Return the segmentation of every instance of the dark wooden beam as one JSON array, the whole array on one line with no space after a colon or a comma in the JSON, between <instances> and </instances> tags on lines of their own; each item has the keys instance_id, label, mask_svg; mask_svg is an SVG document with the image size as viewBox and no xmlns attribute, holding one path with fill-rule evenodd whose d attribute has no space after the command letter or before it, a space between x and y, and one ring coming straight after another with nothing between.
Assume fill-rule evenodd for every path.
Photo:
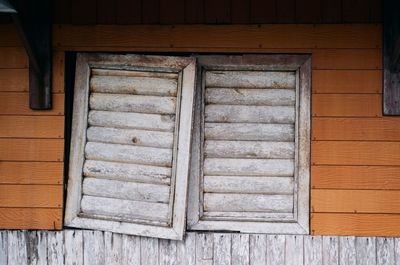
<instances>
[{"instance_id":1,"label":"dark wooden beam","mask_svg":"<svg viewBox=\"0 0 400 265\"><path fill-rule=\"evenodd\" d=\"M384 88L383 103L383 111L384 115L400 115L400 15L399 17L400 4L400 0L384 0L384 12L383 39L384 77L383 84Z\"/></svg>"}]
</instances>

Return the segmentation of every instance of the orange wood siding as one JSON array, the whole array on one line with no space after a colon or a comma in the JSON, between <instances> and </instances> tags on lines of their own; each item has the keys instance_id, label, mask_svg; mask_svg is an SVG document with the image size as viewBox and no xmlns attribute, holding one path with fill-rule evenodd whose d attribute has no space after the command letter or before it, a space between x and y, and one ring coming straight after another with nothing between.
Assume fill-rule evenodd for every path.
<instances>
[{"instance_id":1,"label":"orange wood siding","mask_svg":"<svg viewBox=\"0 0 400 265\"><path fill-rule=\"evenodd\" d=\"M67 50L80 51L171 52L306 53L312 54L313 73L312 120L311 215L311 230L313 234L330 235L400 235L400 203L397 198L400 192L400 117L382 117L382 69L381 26L373 24L349 25L307 25L217 26L80 26L58 25L54 27L54 50L60 53ZM53 153L52 160L38 155L43 162L30 160L29 154L19 155L12 151L13 157L22 157L27 161L12 160L0 163L0 183L12 185L15 178L20 183L31 184L33 177L37 185L57 184L62 179L57 145L55 141L49 151ZM26 122L27 132L16 132L13 138L9 115L25 117L27 108L20 106L13 109L10 104L5 103L6 107L0 107L0 115L8 117L0 120L6 125L0 131L0 136L7 143L13 139L29 138L59 140L60 131L54 128L43 129L34 127L34 123ZM55 100L55 109L45 114L35 115L38 126L44 122L40 117L56 118L63 115L62 72L55 66L54 88L60 96L58 108ZM10 47L10 39L5 47L0 47L0 59L5 58L10 65L19 65L20 70L26 68L26 61L1 53L2 49L13 54L22 53L17 47ZM23 87L11 80L12 88L5 88L0 84L0 90L6 97L10 93L20 93L25 91ZM4 228L11 224L2 218L3 214L0 207L0 223ZM47 225L53 222L42 218L34 222ZM38 163L49 163L54 167L46 169L41 168ZM24 122L22 118L14 125L19 129ZM12 69L4 66L4 61L0 60L0 69ZM36 171L44 174L28 172L30 165ZM0 72L0 80L7 80L4 74ZM12 169L21 166L17 174ZM33 216L28 212L24 212L22 216ZM57 215L47 212L49 218ZM16 214L14 209L8 216ZM7 98L16 102L15 97Z\"/></svg>"},{"instance_id":2,"label":"orange wood siding","mask_svg":"<svg viewBox=\"0 0 400 265\"><path fill-rule=\"evenodd\" d=\"M48 111L33 111L29 109L28 103L29 99L28 72L28 60L24 49L14 28L10 26L0 26L0 33L0 167L0 229L62 229L63 172L64 132L63 53L54 53L53 96L54 109Z\"/></svg>"}]
</instances>

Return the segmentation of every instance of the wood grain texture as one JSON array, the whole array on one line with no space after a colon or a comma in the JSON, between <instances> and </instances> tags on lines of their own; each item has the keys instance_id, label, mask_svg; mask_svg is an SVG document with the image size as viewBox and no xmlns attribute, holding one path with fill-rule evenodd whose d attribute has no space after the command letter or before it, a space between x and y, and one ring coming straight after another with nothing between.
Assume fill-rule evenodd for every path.
<instances>
[{"instance_id":1,"label":"wood grain texture","mask_svg":"<svg viewBox=\"0 0 400 265\"><path fill-rule=\"evenodd\" d=\"M0 187L0 207L12 207L43 208L62 208L63 191L63 187L60 185L18 185L2 184Z\"/></svg>"},{"instance_id":2,"label":"wood grain texture","mask_svg":"<svg viewBox=\"0 0 400 265\"><path fill-rule=\"evenodd\" d=\"M63 52L53 52L53 57L52 78L52 92L55 93L63 93L64 91L64 85L65 79L64 81L65 61L65 53Z\"/></svg>"},{"instance_id":3,"label":"wood grain texture","mask_svg":"<svg viewBox=\"0 0 400 265\"><path fill-rule=\"evenodd\" d=\"M64 137L64 116L12 116L0 115L0 137L3 138L60 138L60 139Z\"/></svg>"},{"instance_id":4,"label":"wood grain texture","mask_svg":"<svg viewBox=\"0 0 400 265\"><path fill-rule=\"evenodd\" d=\"M0 208L0 227L3 229L13 229L17 228L22 229L62 229L62 209L21 208Z\"/></svg>"},{"instance_id":5,"label":"wood grain texture","mask_svg":"<svg viewBox=\"0 0 400 265\"><path fill-rule=\"evenodd\" d=\"M312 111L312 115L316 117L378 117L382 116L382 111L381 94L313 94Z\"/></svg>"},{"instance_id":6,"label":"wood grain texture","mask_svg":"<svg viewBox=\"0 0 400 265\"><path fill-rule=\"evenodd\" d=\"M28 90L28 70L26 69L0 69L0 91L3 92L27 92Z\"/></svg>"},{"instance_id":7,"label":"wood grain texture","mask_svg":"<svg viewBox=\"0 0 400 265\"><path fill-rule=\"evenodd\" d=\"M64 141L60 139L6 139L2 138L4 139L0 139L0 160L7 161L30 161L34 162L41 161L45 162L56 161L63 161L64 151Z\"/></svg>"},{"instance_id":8,"label":"wood grain texture","mask_svg":"<svg viewBox=\"0 0 400 265\"><path fill-rule=\"evenodd\" d=\"M0 114L5 115L42 115L46 116L53 115L64 115L64 94L53 94L53 107L51 110L39 111L31 110L28 103L29 101L29 94L27 93L1 92L0 96L2 104L0 104Z\"/></svg>"},{"instance_id":9,"label":"wood grain texture","mask_svg":"<svg viewBox=\"0 0 400 265\"><path fill-rule=\"evenodd\" d=\"M378 69L382 69L382 49L317 49L313 51L313 69L335 70L333 69L343 70Z\"/></svg>"},{"instance_id":10,"label":"wood grain texture","mask_svg":"<svg viewBox=\"0 0 400 265\"><path fill-rule=\"evenodd\" d=\"M400 142L377 142L335 141L314 141L312 144L312 163L316 165L385 165L389 166L394 165L400 165Z\"/></svg>"},{"instance_id":11,"label":"wood grain texture","mask_svg":"<svg viewBox=\"0 0 400 265\"><path fill-rule=\"evenodd\" d=\"M382 71L378 70L314 70L313 73L313 93L382 93Z\"/></svg>"},{"instance_id":12,"label":"wood grain texture","mask_svg":"<svg viewBox=\"0 0 400 265\"><path fill-rule=\"evenodd\" d=\"M0 47L0 68L10 69L13 68L28 68L28 58L25 51L23 47Z\"/></svg>"}]
</instances>

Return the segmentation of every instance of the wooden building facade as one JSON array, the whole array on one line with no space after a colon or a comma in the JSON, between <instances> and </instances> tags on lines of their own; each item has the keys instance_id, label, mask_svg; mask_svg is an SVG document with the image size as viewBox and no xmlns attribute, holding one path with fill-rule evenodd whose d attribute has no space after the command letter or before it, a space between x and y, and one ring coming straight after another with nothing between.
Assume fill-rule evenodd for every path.
<instances>
[{"instance_id":1,"label":"wooden building facade","mask_svg":"<svg viewBox=\"0 0 400 265\"><path fill-rule=\"evenodd\" d=\"M112 253L114 246L124 249L125 244L131 244L129 256L136 251L141 252L142 264L374 264L399 264L399 240L385 237L400 237L400 116L383 116L383 49L382 2L378 0L360 1L291 0L287 1L245 1L225 0L217 1L165 0L137 1L86 1L64 0L54 2L52 36L52 109L40 111L29 109L29 60L15 27L7 17L1 18L4 22L0 27L0 224L2 242L0 246L0 262L7 260L9 265L19 254L7 258L14 245L23 247L22 261L32 256L29 245L37 245L36 251L46 253L47 260L29 264L58 264L54 255L59 255L65 264L73 264L74 259L78 259L77 264L103 264L84 258L83 253ZM63 230L71 128L74 82L75 56L79 52L171 56L232 55L309 55L311 59L311 137L309 203L309 236L241 234L200 233L189 231L184 243L99 232L68 230L60 232L13 232L4 230ZM94 249L86 249L86 242L95 242L97 237L106 243ZM115 264L130 264L127 260L116 254ZM73 250L67 242L81 246L79 251ZM191 251L205 258L184 256ZM157 252L157 261L151 262L147 258ZM370 247L372 257L362 254ZM294 259L289 250L297 249ZM258 255L265 257L257 263Z\"/></svg>"}]
</instances>

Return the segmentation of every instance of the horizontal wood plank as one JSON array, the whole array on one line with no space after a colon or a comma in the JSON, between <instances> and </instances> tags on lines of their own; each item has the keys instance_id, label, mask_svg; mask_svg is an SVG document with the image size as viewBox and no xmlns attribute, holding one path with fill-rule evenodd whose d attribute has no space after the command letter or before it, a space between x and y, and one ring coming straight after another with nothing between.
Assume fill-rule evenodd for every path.
<instances>
[{"instance_id":1,"label":"horizontal wood plank","mask_svg":"<svg viewBox=\"0 0 400 265\"><path fill-rule=\"evenodd\" d=\"M312 144L311 160L314 165L390 165L400 165L400 142L366 142L344 141L314 141Z\"/></svg>"},{"instance_id":2,"label":"horizontal wood plank","mask_svg":"<svg viewBox=\"0 0 400 265\"><path fill-rule=\"evenodd\" d=\"M25 49L22 47L0 47L0 68L28 68L28 58Z\"/></svg>"},{"instance_id":3,"label":"horizontal wood plank","mask_svg":"<svg viewBox=\"0 0 400 265\"><path fill-rule=\"evenodd\" d=\"M0 137L9 138L64 138L64 116L12 116L0 115Z\"/></svg>"},{"instance_id":4,"label":"horizontal wood plank","mask_svg":"<svg viewBox=\"0 0 400 265\"><path fill-rule=\"evenodd\" d=\"M63 162L8 162L0 161L0 183L3 184L63 184Z\"/></svg>"},{"instance_id":5,"label":"horizontal wood plank","mask_svg":"<svg viewBox=\"0 0 400 265\"><path fill-rule=\"evenodd\" d=\"M326 212L333 213L337 212L342 213L400 213L400 191L370 190L326 190L313 189L311 192L311 196L312 200L311 205L312 212Z\"/></svg>"},{"instance_id":6,"label":"horizontal wood plank","mask_svg":"<svg viewBox=\"0 0 400 265\"><path fill-rule=\"evenodd\" d=\"M53 94L52 99L53 97L53 103L52 101L53 106L51 110L31 110L29 107L29 93L2 92L0 94L1 103L0 106L0 114L9 115L48 115L46 116L53 115L64 115L64 94Z\"/></svg>"},{"instance_id":7,"label":"horizontal wood plank","mask_svg":"<svg viewBox=\"0 0 400 265\"><path fill-rule=\"evenodd\" d=\"M0 27L0 47L9 46L22 46L22 42L17 30L16 26L13 24L1 24Z\"/></svg>"},{"instance_id":8,"label":"horizontal wood plank","mask_svg":"<svg viewBox=\"0 0 400 265\"><path fill-rule=\"evenodd\" d=\"M4 139L0 139L0 160L9 161L35 161L33 162L42 161L63 161L64 151L64 139L6 139L2 138Z\"/></svg>"},{"instance_id":9,"label":"horizontal wood plank","mask_svg":"<svg viewBox=\"0 0 400 265\"><path fill-rule=\"evenodd\" d=\"M28 69L0 69L0 92L29 92L28 87L29 79L28 81L29 76Z\"/></svg>"},{"instance_id":10,"label":"horizontal wood plank","mask_svg":"<svg viewBox=\"0 0 400 265\"><path fill-rule=\"evenodd\" d=\"M314 117L312 121L313 126L312 131L312 136L313 140L349 140L372 141L400 141L400 119L395 117L371 118L320 118Z\"/></svg>"},{"instance_id":11,"label":"horizontal wood plank","mask_svg":"<svg viewBox=\"0 0 400 265\"><path fill-rule=\"evenodd\" d=\"M15 207L38 208L61 208L63 199L63 185L18 185L0 184L0 207Z\"/></svg>"},{"instance_id":12,"label":"horizontal wood plank","mask_svg":"<svg viewBox=\"0 0 400 265\"><path fill-rule=\"evenodd\" d=\"M313 235L341 235L364 236L400 236L400 214L352 214L330 213L313 213L311 216L311 230Z\"/></svg>"},{"instance_id":13,"label":"horizontal wood plank","mask_svg":"<svg viewBox=\"0 0 400 265\"><path fill-rule=\"evenodd\" d=\"M0 208L0 228L3 229L49 229L49 230L62 228L62 209L33 208Z\"/></svg>"},{"instance_id":14,"label":"horizontal wood plank","mask_svg":"<svg viewBox=\"0 0 400 265\"><path fill-rule=\"evenodd\" d=\"M400 167L396 166L311 166L312 188L319 189L361 189L365 190L372 189L400 189Z\"/></svg>"},{"instance_id":15,"label":"horizontal wood plank","mask_svg":"<svg viewBox=\"0 0 400 265\"><path fill-rule=\"evenodd\" d=\"M313 84L312 85L313 93L382 93L382 70L314 70L312 80Z\"/></svg>"},{"instance_id":16,"label":"horizontal wood plank","mask_svg":"<svg viewBox=\"0 0 400 265\"><path fill-rule=\"evenodd\" d=\"M312 115L316 117L327 117L331 116L342 117L378 117L382 116L382 99L381 94L314 94L312 102Z\"/></svg>"},{"instance_id":17,"label":"horizontal wood plank","mask_svg":"<svg viewBox=\"0 0 400 265\"><path fill-rule=\"evenodd\" d=\"M382 49L315 49L312 50L313 60L313 69L324 69L329 70L336 69L340 70L351 69L359 70L362 69L382 69Z\"/></svg>"}]
</instances>

